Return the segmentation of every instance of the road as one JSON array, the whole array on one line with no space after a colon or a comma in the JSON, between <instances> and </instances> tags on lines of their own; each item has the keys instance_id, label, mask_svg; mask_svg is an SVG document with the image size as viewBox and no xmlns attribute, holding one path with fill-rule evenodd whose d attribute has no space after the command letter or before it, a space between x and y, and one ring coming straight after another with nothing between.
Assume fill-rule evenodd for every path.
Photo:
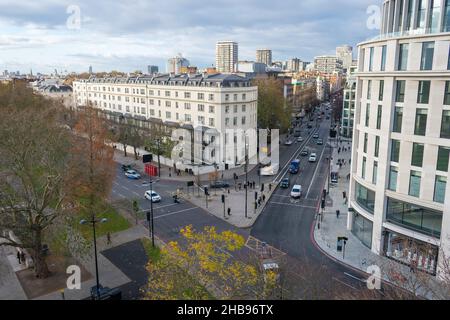
<instances>
[{"instance_id":1,"label":"road","mask_svg":"<svg viewBox=\"0 0 450 320\"><path fill-rule=\"evenodd\" d=\"M289 264L308 267L319 270L326 266L327 272L313 281L326 292L338 288L342 292L346 291L347 296L357 295L361 290L365 290L364 275L330 259L321 252L315 245L312 236L315 217L328 171L328 163L327 159L330 155L330 150L327 146L330 126L330 120L319 121L319 126L312 129L306 129L307 119L303 125L302 135L305 141L288 146L280 145L280 173L275 177L263 177L263 183L274 180L279 181L285 176L290 176L291 182L291 188L295 184L302 184L303 194L299 201L290 198L290 188L286 189L277 188L264 210L251 229L239 229L195 206L185 201L179 204L174 204L170 194L179 187L184 186L185 182L161 180L153 184L154 190L162 196L162 202L154 205L154 216L155 234L164 241L180 241L179 229L191 224L195 229L200 230L207 226L215 226L218 231L231 230L241 235L247 239L251 236L286 253ZM126 178L118 164L116 179L114 183L111 197L113 201L125 200L130 202L136 199L140 208L143 212L150 210L150 202L144 198L145 191L149 189L149 185L143 185L143 180L130 180ZM301 159L300 172L294 176L287 173L291 159ZM318 161L314 163L309 163L307 158L299 155L304 148L317 153ZM323 140L323 145L317 145L312 136L317 131ZM249 254L249 248L245 248L235 256L245 259ZM257 181L258 177L256 169L249 174L249 180ZM312 298L299 289L299 298ZM323 295L319 298L334 298L331 296Z\"/></svg>"}]
</instances>

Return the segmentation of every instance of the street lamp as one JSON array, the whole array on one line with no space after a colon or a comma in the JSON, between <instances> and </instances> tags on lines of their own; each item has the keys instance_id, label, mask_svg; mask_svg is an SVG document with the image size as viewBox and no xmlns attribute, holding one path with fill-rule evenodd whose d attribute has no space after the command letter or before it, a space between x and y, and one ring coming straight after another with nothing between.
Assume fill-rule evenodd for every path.
<instances>
[{"instance_id":1,"label":"street lamp","mask_svg":"<svg viewBox=\"0 0 450 320\"><path fill-rule=\"evenodd\" d=\"M158 177L161 177L160 173L161 169L160 160L160 145L161 141L159 137L158 139L156 139L157 144L157 148L158 162Z\"/></svg>"},{"instance_id":2,"label":"street lamp","mask_svg":"<svg viewBox=\"0 0 450 320\"><path fill-rule=\"evenodd\" d=\"M81 226L89 223L92 224L93 231L94 251L95 262L96 280L96 290L97 298L101 297L100 296L100 285L99 281L98 262L97 252L96 235L96 224L99 223L106 223L108 219L104 218L100 219L101 220L95 219L95 218L94 214L91 219L92 220L88 220L82 219L80 222Z\"/></svg>"},{"instance_id":3,"label":"street lamp","mask_svg":"<svg viewBox=\"0 0 450 320\"><path fill-rule=\"evenodd\" d=\"M154 223L153 204L153 183L159 182L159 179L152 181L152 176L150 173L150 183L149 181L150 187L150 215L147 211L147 219L149 230L149 236L151 237L152 241L152 247L155 247L154 234Z\"/></svg>"},{"instance_id":4,"label":"street lamp","mask_svg":"<svg viewBox=\"0 0 450 320\"><path fill-rule=\"evenodd\" d=\"M245 135L245 172L246 176L245 195L245 218L248 218L248 196L248 148L247 135Z\"/></svg>"}]
</instances>

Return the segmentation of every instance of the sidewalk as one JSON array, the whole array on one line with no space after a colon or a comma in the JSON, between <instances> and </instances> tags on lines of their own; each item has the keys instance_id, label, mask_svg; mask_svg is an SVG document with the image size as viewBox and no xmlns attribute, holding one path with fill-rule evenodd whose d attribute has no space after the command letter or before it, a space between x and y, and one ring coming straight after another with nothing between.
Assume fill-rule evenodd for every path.
<instances>
[{"instance_id":1,"label":"sidewalk","mask_svg":"<svg viewBox=\"0 0 450 320\"><path fill-rule=\"evenodd\" d=\"M0 300L27 300L27 297L17 277L15 272L21 269L17 261L15 248L9 247L0 247Z\"/></svg>"},{"instance_id":2,"label":"sidewalk","mask_svg":"<svg viewBox=\"0 0 450 320\"><path fill-rule=\"evenodd\" d=\"M348 162L351 156L351 152L349 151L338 153L334 148L333 157L333 163L337 164L337 159L343 159L347 162L339 171L339 182L336 186L331 186L319 228L317 221L314 231L314 239L321 250L333 259L348 265L365 273L369 276L370 270L367 269L371 266L380 266L382 274L382 279L388 282L392 282L393 270L400 277L404 277L407 281L406 290L414 281L414 273L411 274L409 267L398 263L386 257L375 254L356 237L351 231L347 230L347 224L348 206L347 202L342 196L345 191L348 198L349 186L349 180L346 179L350 171L350 166ZM337 251L337 237L347 237L348 239L345 248L345 254ZM352 144L348 145L347 142L339 144L348 149ZM423 292L423 295L430 299L429 293ZM337 219L336 210L340 210L339 218ZM394 285L401 286L400 281Z\"/></svg>"}]
</instances>

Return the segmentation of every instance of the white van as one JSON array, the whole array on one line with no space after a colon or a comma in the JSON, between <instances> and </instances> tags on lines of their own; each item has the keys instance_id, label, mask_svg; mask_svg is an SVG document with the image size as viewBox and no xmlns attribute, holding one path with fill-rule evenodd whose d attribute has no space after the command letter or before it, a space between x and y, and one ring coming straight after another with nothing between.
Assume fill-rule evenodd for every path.
<instances>
[{"instance_id":1,"label":"white van","mask_svg":"<svg viewBox=\"0 0 450 320\"><path fill-rule=\"evenodd\" d=\"M272 176L277 174L279 170L279 164L272 164L269 166L261 168L261 175L264 176Z\"/></svg>"}]
</instances>

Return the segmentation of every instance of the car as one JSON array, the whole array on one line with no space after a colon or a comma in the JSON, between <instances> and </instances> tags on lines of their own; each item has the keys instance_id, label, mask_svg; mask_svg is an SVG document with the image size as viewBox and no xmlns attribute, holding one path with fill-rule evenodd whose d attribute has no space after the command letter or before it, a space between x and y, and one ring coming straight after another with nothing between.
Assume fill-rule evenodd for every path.
<instances>
[{"instance_id":1,"label":"car","mask_svg":"<svg viewBox=\"0 0 450 320\"><path fill-rule=\"evenodd\" d=\"M210 188L214 189L229 188L230 186L229 184L223 181L215 181L210 184Z\"/></svg>"},{"instance_id":2,"label":"car","mask_svg":"<svg viewBox=\"0 0 450 320\"><path fill-rule=\"evenodd\" d=\"M289 146L293 144L292 140L286 140L284 144L288 146Z\"/></svg>"},{"instance_id":3,"label":"car","mask_svg":"<svg viewBox=\"0 0 450 320\"><path fill-rule=\"evenodd\" d=\"M313 139L315 139L319 138L319 134L317 133L316 132L313 136Z\"/></svg>"},{"instance_id":4,"label":"car","mask_svg":"<svg viewBox=\"0 0 450 320\"><path fill-rule=\"evenodd\" d=\"M323 145L323 140L322 139L318 139L317 141L317 145Z\"/></svg>"},{"instance_id":5,"label":"car","mask_svg":"<svg viewBox=\"0 0 450 320\"><path fill-rule=\"evenodd\" d=\"M290 182L289 178L285 177L287 178L282 179L282 181L280 183L280 187L284 189L289 188L290 184Z\"/></svg>"},{"instance_id":6,"label":"car","mask_svg":"<svg viewBox=\"0 0 450 320\"><path fill-rule=\"evenodd\" d=\"M304 141L303 137L298 137L297 140L297 142L303 142Z\"/></svg>"},{"instance_id":7,"label":"car","mask_svg":"<svg viewBox=\"0 0 450 320\"><path fill-rule=\"evenodd\" d=\"M308 161L311 162L315 162L317 161L317 157L316 153L311 153L311 154Z\"/></svg>"},{"instance_id":8,"label":"car","mask_svg":"<svg viewBox=\"0 0 450 320\"><path fill-rule=\"evenodd\" d=\"M125 176L130 179L136 179L136 180L141 178L141 175L137 172L134 170L129 170L125 172Z\"/></svg>"},{"instance_id":9,"label":"car","mask_svg":"<svg viewBox=\"0 0 450 320\"><path fill-rule=\"evenodd\" d=\"M301 185L294 185L291 191L291 197L295 199L300 198L302 194L302 189Z\"/></svg>"},{"instance_id":10,"label":"car","mask_svg":"<svg viewBox=\"0 0 450 320\"><path fill-rule=\"evenodd\" d=\"M308 150L306 149L305 149L301 151L300 155L303 156L308 156L309 154Z\"/></svg>"},{"instance_id":11,"label":"car","mask_svg":"<svg viewBox=\"0 0 450 320\"><path fill-rule=\"evenodd\" d=\"M312 128L312 126L309 122L307 126L308 129Z\"/></svg>"},{"instance_id":12,"label":"car","mask_svg":"<svg viewBox=\"0 0 450 320\"><path fill-rule=\"evenodd\" d=\"M153 191L147 190L149 191L146 191L144 196L146 200L152 201L152 203L162 202L161 201L162 199L160 195L154 191Z\"/></svg>"}]
</instances>

